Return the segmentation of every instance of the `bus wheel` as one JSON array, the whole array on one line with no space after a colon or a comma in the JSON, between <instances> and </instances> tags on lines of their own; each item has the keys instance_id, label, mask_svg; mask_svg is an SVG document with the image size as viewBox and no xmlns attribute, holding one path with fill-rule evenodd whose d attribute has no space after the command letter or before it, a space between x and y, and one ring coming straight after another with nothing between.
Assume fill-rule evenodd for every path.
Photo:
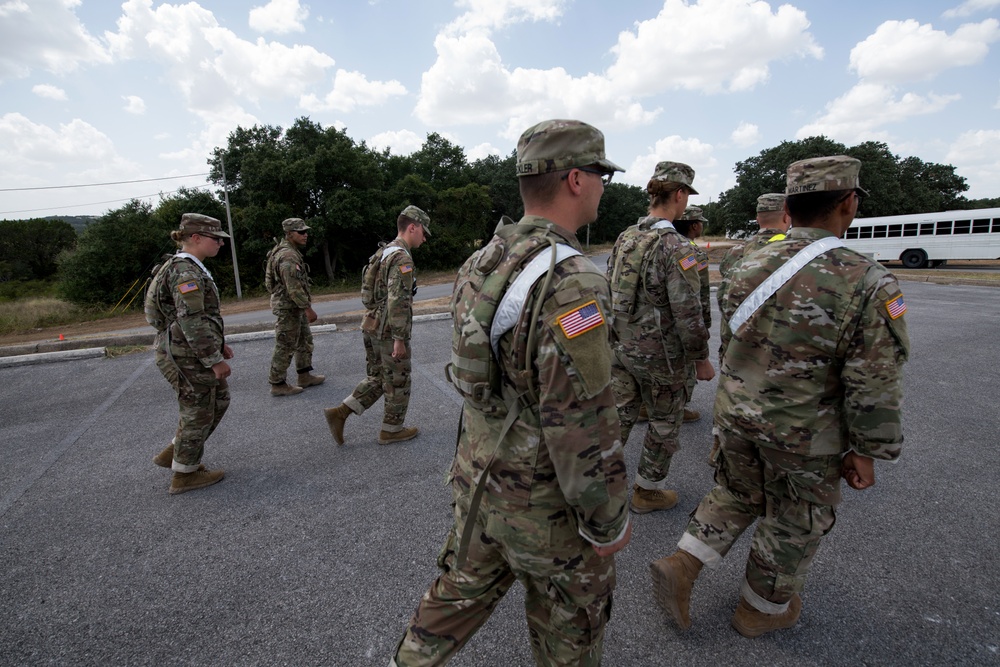
<instances>
[{"instance_id":1,"label":"bus wheel","mask_svg":"<svg viewBox=\"0 0 1000 667\"><path fill-rule=\"evenodd\" d=\"M922 250L916 249L912 249L904 252L901 257L901 261L904 267L910 269L916 269L923 268L927 263L927 254Z\"/></svg>"}]
</instances>

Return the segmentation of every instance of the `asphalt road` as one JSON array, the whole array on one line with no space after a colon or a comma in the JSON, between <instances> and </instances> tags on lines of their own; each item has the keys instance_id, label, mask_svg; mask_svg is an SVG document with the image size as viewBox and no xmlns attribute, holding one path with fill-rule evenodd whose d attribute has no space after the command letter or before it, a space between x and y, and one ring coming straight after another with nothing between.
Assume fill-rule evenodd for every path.
<instances>
[{"instance_id":1,"label":"asphalt road","mask_svg":"<svg viewBox=\"0 0 1000 667\"><path fill-rule=\"evenodd\" d=\"M385 665L419 597L436 574L435 557L450 524L450 495L443 478L453 453L459 401L442 377L449 354L450 321L417 323L414 330L414 377L409 422L422 430L412 442L382 447L375 443L382 405L347 422L347 445L333 445L320 410L346 397L363 372L363 350L357 330L316 336L316 367L328 381L293 398L270 398L265 375L272 342L261 340L234 344L231 410L207 445L205 464L226 469L226 480L208 489L169 497L169 473L150 462L172 436L178 414L172 394L147 353L0 369L0 595L0 665ZM864 493L846 490L836 527L820 550L807 586L801 622L795 628L749 641L730 628L749 541L744 535L719 569L703 574L693 593L691 631L678 633L651 600L648 562L673 551L690 511L712 484L706 459L710 437L709 419L685 426L671 476L682 502L672 511L636 516L633 541L618 557L619 581L603 662L608 666L827 665L1000 665L1000 496L996 493L1000 426L996 405L996 337L1000 321L995 289L905 282L913 354L906 373L905 450L899 463L877 465L878 484ZM520 593L517 586L452 665L515 666L532 664ZM714 382L695 391L694 408L710 414ZM634 474L642 432L640 427L625 448Z\"/></svg>"}]
</instances>

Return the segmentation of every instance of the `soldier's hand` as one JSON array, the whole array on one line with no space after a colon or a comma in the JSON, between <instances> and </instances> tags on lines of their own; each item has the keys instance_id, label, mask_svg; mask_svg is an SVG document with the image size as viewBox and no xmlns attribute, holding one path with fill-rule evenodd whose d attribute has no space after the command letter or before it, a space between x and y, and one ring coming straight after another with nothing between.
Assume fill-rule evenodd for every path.
<instances>
[{"instance_id":1,"label":"soldier's hand","mask_svg":"<svg viewBox=\"0 0 1000 667\"><path fill-rule=\"evenodd\" d=\"M305 315L306 313L307 320L310 324L315 322L318 318L317 313L310 306L305 309Z\"/></svg>"},{"instance_id":2,"label":"soldier's hand","mask_svg":"<svg viewBox=\"0 0 1000 667\"><path fill-rule=\"evenodd\" d=\"M224 380L231 375L231 368L225 361L221 361L212 366L212 370L217 380Z\"/></svg>"},{"instance_id":3,"label":"soldier's hand","mask_svg":"<svg viewBox=\"0 0 1000 667\"><path fill-rule=\"evenodd\" d=\"M843 457L841 475L845 479L849 486L857 490L863 490L875 485L874 463L872 458L862 456L852 451Z\"/></svg>"},{"instance_id":4,"label":"soldier's hand","mask_svg":"<svg viewBox=\"0 0 1000 667\"><path fill-rule=\"evenodd\" d=\"M712 380L715 376L715 370L711 363L711 361L706 359L706 360L695 361L696 371L696 376L697 380L704 381Z\"/></svg>"},{"instance_id":5,"label":"soldier's hand","mask_svg":"<svg viewBox=\"0 0 1000 667\"><path fill-rule=\"evenodd\" d=\"M630 541L632 532L632 522L629 520L625 534L621 540L612 545L604 546L592 545L596 553L600 556L610 556L616 553L626 547Z\"/></svg>"},{"instance_id":6,"label":"soldier's hand","mask_svg":"<svg viewBox=\"0 0 1000 667\"><path fill-rule=\"evenodd\" d=\"M223 358L227 360L234 358L234 353L231 347L227 344L225 344L222 350Z\"/></svg>"},{"instance_id":7,"label":"soldier's hand","mask_svg":"<svg viewBox=\"0 0 1000 667\"><path fill-rule=\"evenodd\" d=\"M401 360L407 358L407 353L405 341L397 339L394 339L393 349L392 356L394 359Z\"/></svg>"}]
</instances>

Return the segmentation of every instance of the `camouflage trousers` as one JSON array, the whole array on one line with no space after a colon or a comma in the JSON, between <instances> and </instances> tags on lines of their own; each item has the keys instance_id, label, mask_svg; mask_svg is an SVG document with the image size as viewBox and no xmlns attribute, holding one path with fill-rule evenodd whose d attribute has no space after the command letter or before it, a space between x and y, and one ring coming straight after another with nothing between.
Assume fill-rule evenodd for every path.
<instances>
[{"instance_id":1,"label":"camouflage trousers","mask_svg":"<svg viewBox=\"0 0 1000 667\"><path fill-rule=\"evenodd\" d=\"M410 342L406 341L406 359L398 360L392 357L394 342L393 338L381 339L363 332L366 360L366 378L359 383L350 396L344 402L353 412L360 415L385 395L384 415L382 429L388 432L397 432L403 429L409 401L411 382L411 353Z\"/></svg>"},{"instance_id":2,"label":"camouflage trousers","mask_svg":"<svg viewBox=\"0 0 1000 667\"><path fill-rule=\"evenodd\" d=\"M569 665L595 667L601 663L605 625L609 621L616 578L614 557L601 557L578 535L575 521L567 509L527 509L522 505L512 506L485 494L476 519L466 561L460 568L455 560L471 497L471 490L456 497L455 523L436 561L442 573L422 598L397 649L393 663L399 667L443 665L474 635L517 579L525 588L525 609L534 661L539 666Z\"/></svg>"},{"instance_id":3,"label":"camouflage trousers","mask_svg":"<svg viewBox=\"0 0 1000 667\"><path fill-rule=\"evenodd\" d=\"M304 373L312 370L312 357L314 346L312 335L305 311L301 309L276 311L275 336L275 344L269 372L269 383L278 384L286 381L288 368L294 355L297 372Z\"/></svg>"},{"instance_id":4,"label":"camouflage trousers","mask_svg":"<svg viewBox=\"0 0 1000 667\"><path fill-rule=\"evenodd\" d=\"M756 521L742 592L752 606L767 613L781 613L794 593L802 591L807 574L823 537L831 531L835 522L835 507L840 501L840 456L804 456L762 447L733 433L718 429L718 448L716 458L715 487L704 497L692 515L685 533L678 546L699 558L710 567L718 563L744 531Z\"/></svg>"},{"instance_id":5,"label":"camouflage trousers","mask_svg":"<svg viewBox=\"0 0 1000 667\"><path fill-rule=\"evenodd\" d=\"M170 357L162 344L158 345L155 354L156 365L177 394L179 407L179 423L173 440L174 454L172 469L178 472L192 472L198 469L204 450L205 443L220 423L230 404L230 392L226 381L216 379L213 371L204 367L196 357Z\"/></svg>"},{"instance_id":6,"label":"camouflage trousers","mask_svg":"<svg viewBox=\"0 0 1000 667\"><path fill-rule=\"evenodd\" d=\"M689 397L684 380L672 383L637 370L627 358L623 359L616 355L612 363L612 386L620 421L622 442L624 446L638 417L640 407L645 404L649 420L635 484L644 489L667 489L666 478L668 474L672 458L679 448L679 435L683 417L683 409Z\"/></svg>"}]
</instances>

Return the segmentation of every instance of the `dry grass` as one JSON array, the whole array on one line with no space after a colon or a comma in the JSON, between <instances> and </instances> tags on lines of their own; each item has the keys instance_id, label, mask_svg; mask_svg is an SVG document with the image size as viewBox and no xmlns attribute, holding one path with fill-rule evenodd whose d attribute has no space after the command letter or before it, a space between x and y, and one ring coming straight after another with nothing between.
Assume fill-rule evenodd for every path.
<instances>
[{"instance_id":1,"label":"dry grass","mask_svg":"<svg viewBox=\"0 0 1000 667\"><path fill-rule=\"evenodd\" d=\"M104 318L104 314L91 308L78 306L59 299L48 297L40 297L0 303L0 335L4 335Z\"/></svg>"}]
</instances>

